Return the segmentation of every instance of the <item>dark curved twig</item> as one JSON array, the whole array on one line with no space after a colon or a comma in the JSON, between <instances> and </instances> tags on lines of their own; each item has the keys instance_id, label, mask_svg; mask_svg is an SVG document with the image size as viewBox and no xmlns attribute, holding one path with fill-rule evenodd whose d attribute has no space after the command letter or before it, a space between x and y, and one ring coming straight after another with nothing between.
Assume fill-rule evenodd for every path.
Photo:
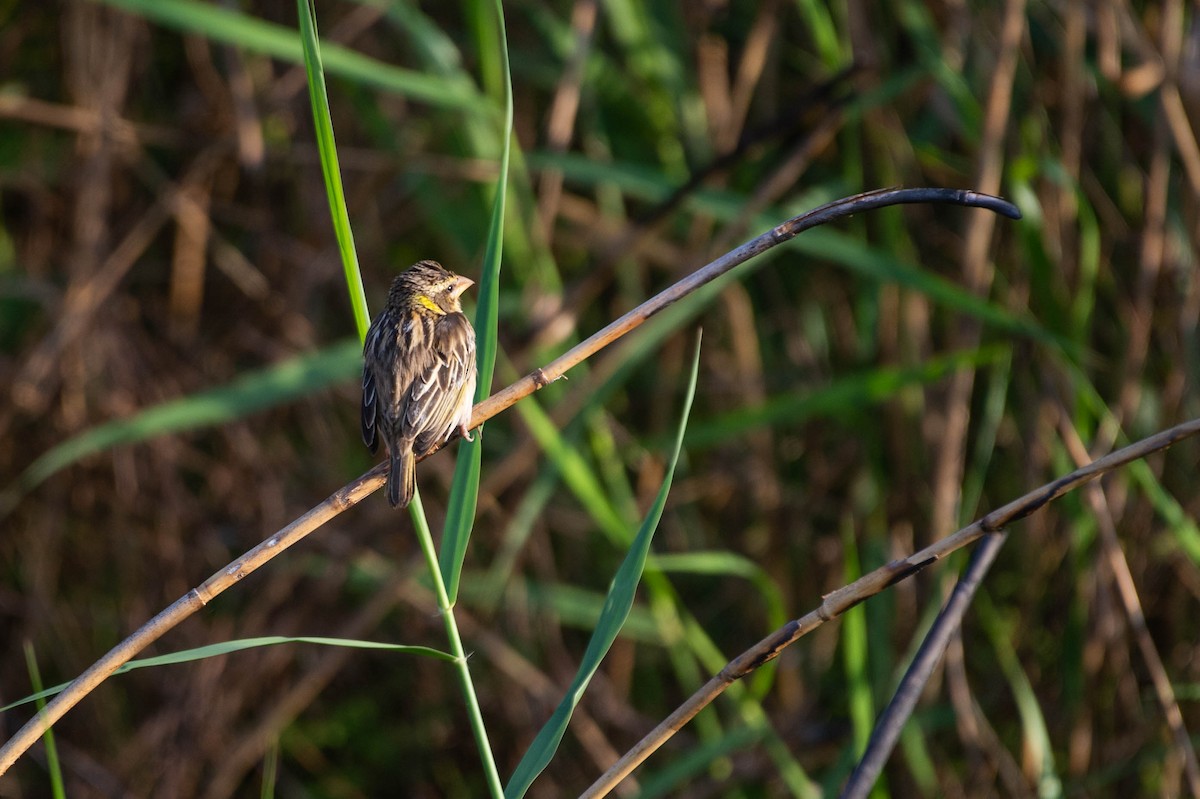
<instances>
[{"instance_id":1,"label":"dark curved twig","mask_svg":"<svg viewBox=\"0 0 1200 799\"><path fill-rule=\"evenodd\" d=\"M858 213L892 205L919 203L949 204L985 208L1012 219L1019 219L1021 215L1016 206L1001 198L966 190L927 188L888 188L846 197L819 207L791 219L732 250L689 275L605 327L551 362L520 379L475 407L471 425L474 428L522 398L563 376L568 370L639 326L650 318L697 289L752 258L814 227Z\"/></svg>"},{"instance_id":2,"label":"dark curved twig","mask_svg":"<svg viewBox=\"0 0 1200 799\"><path fill-rule=\"evenodd\" d=\"M972 554L969 564L908 668L889 704L877 719L866 749L843 789L839 799L864 799L873 788L921 694L945 652L953 634L960 629L967 608L1007 537L1006 533L1000 532L987 535Z\"/></svg>"}]
</instances>

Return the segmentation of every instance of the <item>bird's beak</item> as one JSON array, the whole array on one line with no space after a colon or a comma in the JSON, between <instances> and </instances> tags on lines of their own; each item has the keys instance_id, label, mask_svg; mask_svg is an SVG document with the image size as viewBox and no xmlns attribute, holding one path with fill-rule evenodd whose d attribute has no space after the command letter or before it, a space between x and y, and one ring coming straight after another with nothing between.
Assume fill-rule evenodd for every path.
<instances>
[{"instance_id":1,"label":"bird's beak","mask_svg":"<svg viewBox=\"0 0 1200 799\"><path fill-rule=\"evenodd\" d=\"M466 277L458 276L452 286L449 293L453 298L458 298L469 288L474 285L475 282Z\"/></svg>"}]
</instances>

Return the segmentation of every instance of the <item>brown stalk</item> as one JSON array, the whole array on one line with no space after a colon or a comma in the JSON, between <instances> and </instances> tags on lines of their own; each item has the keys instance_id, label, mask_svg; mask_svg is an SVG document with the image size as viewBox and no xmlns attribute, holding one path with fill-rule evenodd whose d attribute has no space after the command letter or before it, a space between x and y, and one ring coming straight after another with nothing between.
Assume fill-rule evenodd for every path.
<instances>
[{"instance_id":1,"label":"brown stalk","mask_svg":"<svg viewBox=\"0 0 1200 799\"><path fill-rule=\"evenodd\" d=\"M943 418L933 476L934 493L931 517L931 534L936 538L955 528L964 517L961 488L967 457L967 442L975 380L975 370L961 369L951 377L941 410ZM1011 110L1013 85L1025 28L1025 0L1009 0L1004 4L999 49L993 69L985 111L978 156L977 185L1000 187L1004 162L1004 145ZM978 296L987 296L994 281L994 269L990 258L995 220L991 215L977 214L968 221L961 261L966 288ZM972 747L979 739L970 697L972 692L964 679L962 640L955 635L950 642L946 657L947 667L945 674L960 736L973 755L983 755ZM965 317L950 335L953 349L968 349L978 346L982 333L982 326L978 319Z\"/></svg>"},{"instance_id":2,"label":"brown stalk","mask_svg":"<svg viewBox=\"0 0 1200 799\"><path fill-rule=\"evenodd\" d=\"M1014 219L1020 216L1015 206L999 198L964 190L920 188L916 189L884 189L844 198L793 218L729 252L650 299L546 365L534 371L475 406L471 424L472 430L532 393L564 376L566 372L680 299L755 256L789 240L804 231L854 213L905 203L941 203L981 207ZM205 606L211 600L344 511L357 504L383 485L387 467L385 461L341 488L330 497L244 554L168 607L95 662L31 719L0 750L0 776L55 722L110 675L154 641Z\"/></svg>"},{"instance_id":3,"label":"brown stalk","mask_svg":"<svg viewBox=\"0 0 1200 799\"><path fill-rule=\"evenodd\" d=\"M566 152L574 134L586 64L594 36L598 11L596 0L577 0L571 12L571 29L574 36L573 49L565 66L550 107L546 128L547 150L553 153ZM538 188L538 215L542 228L542 235L545 241L553 241L553 224L558 215L558 207L562 194L564 175L561 169L546 169L540 176Z\"/></svg>"},{"instance_id":4,"label":"brown stalk","mask_svg":"<svg viewBox=\"0 0 1200 799\"><path fill-rule=\"evenodd\" d=\"M1103 486L1095 484L1088 487L1084 495L1098 524L1101 553L1109 568L1118 597L1125 612L1130 634L1136 643L1168 728L1176 752L1182 763L1188 791L1193 797L1200 797L1200 761L1194 748L1166 666L1151 635L1132 572L1119 541L1116 522ZM1072 458L1080 465L1090 462L1091 457L1066 412L1060 409L1058 426L1065 445Z\"/></svg>"}]
</instances>

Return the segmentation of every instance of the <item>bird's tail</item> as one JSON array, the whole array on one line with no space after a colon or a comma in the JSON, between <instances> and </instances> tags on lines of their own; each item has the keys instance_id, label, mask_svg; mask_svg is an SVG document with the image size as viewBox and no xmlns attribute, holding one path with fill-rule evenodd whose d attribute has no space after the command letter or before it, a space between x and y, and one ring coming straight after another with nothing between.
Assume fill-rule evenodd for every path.
<instances>
[{"instance_id":1,"label":"bird's tail","mask_svg":"<svg viewBox=\"0 0 1200 799\"><path fill-rule=\"evenodd\" d=\"M415 467L416 461L410 443L400 441L400 445L389 451L390 457L390 469L387 481L388 500L393 508L404 507L408 505L412 498L415 490Z\"/></svg>"}]
</instances>

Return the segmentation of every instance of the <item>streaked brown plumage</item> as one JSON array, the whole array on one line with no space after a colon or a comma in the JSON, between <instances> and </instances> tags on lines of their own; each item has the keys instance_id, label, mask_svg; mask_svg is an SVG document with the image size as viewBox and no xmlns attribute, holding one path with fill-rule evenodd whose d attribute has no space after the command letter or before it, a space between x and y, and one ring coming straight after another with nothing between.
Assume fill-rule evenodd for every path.
<instances>
[{"instance_id":1,"label":"streaked brown plumage","mask_svg":"<svg viewBox=\"0 0 1200 799\"><path fill-rule=\"evenodd\" d=\"M461 309L459 297L474 282L450 272L434 261L420 261L393 279L385 308L372 323L365 340L361 423L363 440L373 454L377 451L380 438L386 444L391 462L386 491L392 507L406 507L414 493L416 456L423 455L444 442L457 431L471 441L468 429L476 385L475 332Z\"/></svg>"}]
</instances>

